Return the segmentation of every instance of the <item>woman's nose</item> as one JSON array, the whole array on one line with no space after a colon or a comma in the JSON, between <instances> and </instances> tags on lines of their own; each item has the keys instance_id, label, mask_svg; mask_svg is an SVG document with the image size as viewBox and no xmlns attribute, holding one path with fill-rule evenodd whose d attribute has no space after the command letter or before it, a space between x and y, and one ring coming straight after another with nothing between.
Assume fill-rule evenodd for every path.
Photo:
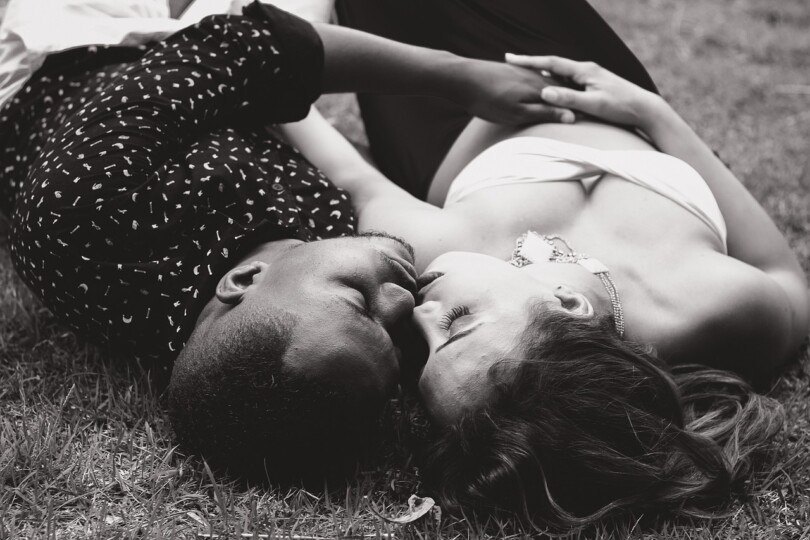
<instances>
[{"instance_id":1,"label":"woman's nose","mask_svg":"<svg viewBox=\"0 0 810 540\"><path fill-rule=\"evenodd\" d=\"M435 300L422 303L413 309L413 320L427 342L433 349L438 338L438 330L437 319L439 315L441 304Z\"/></svg>"},{"instance_id":2,"label":"woman's nose","mask_svg":"<svg viewBox=\"0 0 810 540\"><path fill-rule=\"evenodd\" d=\"M402 319L411 315L415 305L413 294L398 284L390 282L386 282L380 286L375 303L375 314L378 319L388 330L392 329L394 325Z\"/></svg>"}]
</instances>

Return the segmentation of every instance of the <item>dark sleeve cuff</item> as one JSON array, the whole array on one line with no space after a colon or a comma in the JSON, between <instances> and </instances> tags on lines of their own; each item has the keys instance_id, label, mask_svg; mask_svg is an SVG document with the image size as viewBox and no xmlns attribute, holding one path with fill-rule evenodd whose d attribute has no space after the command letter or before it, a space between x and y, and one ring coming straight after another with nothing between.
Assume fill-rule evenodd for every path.
<instances>
[{"instance_id":1,"label":"dark sleeve cuff","mask_svg":"<svg viewBox=\"0 0 810 540\"><path fill-rule=\"evenodd\" d=\"M280 51L281 69L275 76L273 97L282 102L273 104L275 111L274 117L278 117L283 109L282 118L278 118L277 122L289 122L303 119L308 114L311 104L320 96L324 58L323 44L319 36L310 23L301 18L268 4L256 0L243 9L243 15L260 21L267 26L282 47Z\"/></svg>"}]
</instances>

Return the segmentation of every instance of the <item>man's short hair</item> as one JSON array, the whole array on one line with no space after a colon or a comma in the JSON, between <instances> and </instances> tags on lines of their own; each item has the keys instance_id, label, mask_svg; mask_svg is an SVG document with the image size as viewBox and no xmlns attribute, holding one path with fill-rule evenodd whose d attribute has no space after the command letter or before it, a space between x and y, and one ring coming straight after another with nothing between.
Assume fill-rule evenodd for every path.
<instances>
[{"instance_id":1,"label":"man's short hair","mask_svg":"<svg viewBox=\"0 0 810 540\"><path fill-rule=\"evenodd\" d=\"M340 383L308 377L306 371L285 369L284 359L293 337L297 320L290 314L267 308L263 310L236 314L212 331L195 331L175 363L169 390L169 412L173 428L183 448L205 458L211 464L248 478L284 481L316 479L344 475L352 470L363 447L374 431L384 400L378 396L369 396L352 388L340 387Z\"/></svg>"}]
</instances>

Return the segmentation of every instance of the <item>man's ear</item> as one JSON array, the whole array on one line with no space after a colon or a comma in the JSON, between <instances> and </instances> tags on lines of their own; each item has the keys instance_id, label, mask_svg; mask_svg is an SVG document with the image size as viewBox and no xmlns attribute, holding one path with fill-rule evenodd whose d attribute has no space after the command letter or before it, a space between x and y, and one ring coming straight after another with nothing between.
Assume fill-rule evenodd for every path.
<instances>
[{"instance_id":1,"label":"man's ear","mask_svg":"<svg viewBox=\"0 0 810 540\"><path fill-rule=\"evenodd\" d=\"M246 291L251 287L256 284L258 275L269 265L260 261L254 261L247 264L238 266L232 269L223 276L218 283L216 290L216 295L219 301L231 305L236 305L241 301Z\"/></svg>"},{"instance_id":2,"label":"man's ear","mask_svg":"<svg viewBox=\"0 0 810 540\"><path fill-rule=\"evenodd\" d=\"M560 301L561 307L573 315L584 318L592 318L595 314L595 309L589 300L584 294L574 291L565 285L561 285L555 289L554 294Z\"/></svg>"}]
</instances>

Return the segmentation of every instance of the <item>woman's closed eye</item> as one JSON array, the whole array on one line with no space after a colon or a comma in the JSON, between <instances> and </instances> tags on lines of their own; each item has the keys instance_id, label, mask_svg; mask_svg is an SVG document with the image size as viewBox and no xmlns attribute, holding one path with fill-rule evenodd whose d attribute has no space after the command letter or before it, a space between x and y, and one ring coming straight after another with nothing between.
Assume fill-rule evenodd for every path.
<instances>
[{"instance_id":1,"label":"woman's closed eye","mask_svg":"<svg viewBox=\"0 0 810 540\"><path fill-rule=\"evenodd\" d=\"M455 321L460 318L470 314L470 309L466 306L455 306L443 315L439 322L439 327L445 331L449 331Z\"/></svg>"}]
</instances>

